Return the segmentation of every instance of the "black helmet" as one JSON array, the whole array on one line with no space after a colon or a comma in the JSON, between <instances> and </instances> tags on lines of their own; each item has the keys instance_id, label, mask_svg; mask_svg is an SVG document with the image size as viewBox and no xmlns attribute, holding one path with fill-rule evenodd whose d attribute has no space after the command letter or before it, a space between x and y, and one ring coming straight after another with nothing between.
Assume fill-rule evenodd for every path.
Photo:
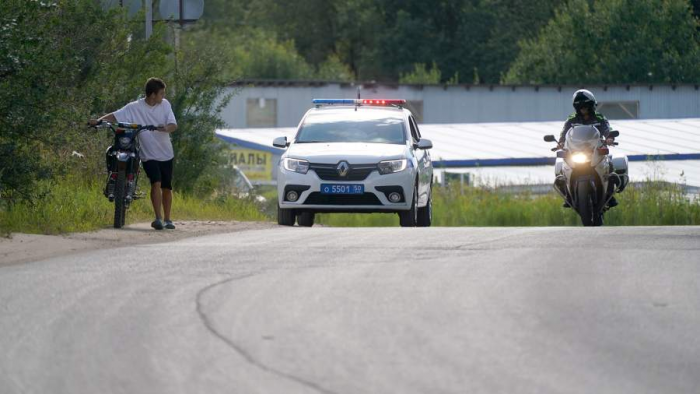
<instances>
[{"instance_id":1,"label":"black helmet","mask_svg":"<svg viewBox=\"0 0 700 394\"><path fill-rule=\"evenodd\" d=\"M573 106L578 113L582 107L588 107L590 112L594 112L597 106L597 102L594 96L590 91L583 89L576 91L573 95Z\"/></svg>"}]
</instances>

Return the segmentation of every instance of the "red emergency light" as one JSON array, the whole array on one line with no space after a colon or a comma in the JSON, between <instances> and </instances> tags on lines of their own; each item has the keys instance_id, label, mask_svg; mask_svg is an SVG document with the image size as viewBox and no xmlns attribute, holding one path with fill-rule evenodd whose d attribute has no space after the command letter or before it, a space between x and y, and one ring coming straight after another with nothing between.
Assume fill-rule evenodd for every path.
<instances>
[{"instance_id":1,"label":"red emergency light","mask_svg":"<svg viewBox=\"0 0 700 394\"><path fill-rule=\"evenodd\" d=\"M362 99L361 102L364 105L404 105L406 102L406 100L400 99Z\"/></svg>"}]
</instances>

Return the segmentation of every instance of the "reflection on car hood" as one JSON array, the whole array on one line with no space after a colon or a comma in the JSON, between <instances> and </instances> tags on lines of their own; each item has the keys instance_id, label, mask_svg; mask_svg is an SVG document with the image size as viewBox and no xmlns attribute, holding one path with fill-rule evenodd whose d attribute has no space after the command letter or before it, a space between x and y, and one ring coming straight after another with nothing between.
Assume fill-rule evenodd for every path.
<instances>
[{"instance_id":1,"label":"reflection on car hood","mask_svg":"<svg viewBox=\"0 0 700 394\"><path fill-rule=\"evenodd\" d=\"M333 164L337 163L341 160L345 160L352 164L372 164L384 160L398 159L406 157L407 146L402 144L345 143L344 143L295 143L290 146L286 153L286 157L304 159L314 163L327 164Z\"/></svg>"}]
</instances>

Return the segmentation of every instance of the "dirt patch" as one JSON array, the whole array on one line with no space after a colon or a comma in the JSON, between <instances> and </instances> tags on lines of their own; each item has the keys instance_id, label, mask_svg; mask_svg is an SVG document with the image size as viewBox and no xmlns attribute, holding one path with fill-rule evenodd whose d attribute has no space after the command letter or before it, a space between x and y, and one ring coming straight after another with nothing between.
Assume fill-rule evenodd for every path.
<instances>
[{"instance_id":1,"label":"dirt patch","mask_svg":"<svg viewBox=\"0 0 700 394\"><path fill-rule=\"evenodd\" d=\"M53 257L62 256L89 250L106 249L127 245L169 242L185 238L216 234L278 227L274 222L234 222L212 221L175 221L176 229L156 231L150 227L150 223L139 223L128 225L121 229L105 229L97 231L84 233L74 233L56 236L28 234L13 234L8 238L0 237L0 266L6 266L47 259Z\"/></svg>"}]
</instances>

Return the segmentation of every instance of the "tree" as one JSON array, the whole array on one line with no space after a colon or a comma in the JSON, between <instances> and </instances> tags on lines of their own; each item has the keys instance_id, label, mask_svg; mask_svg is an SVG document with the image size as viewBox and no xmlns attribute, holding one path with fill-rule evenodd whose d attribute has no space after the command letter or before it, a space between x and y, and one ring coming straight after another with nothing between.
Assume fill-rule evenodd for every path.
<instances>
[{"instance_id":1,"label":"tree","mask_svg":"<svg viewBox=\"0 0 700 394\"><path fill-rule=\"evenodd\" d=\"M70 153L74 150L82 151L93 148L98 137L87 133L84 123L94 109L112 107L116 101L134 93L135 77L150 75L167 57L167 49L157 37L152 41L128 40L134 33L135 26L118 11L104 12L96 1L39 1L10 0L0 3L0 124L0 196L5 201L30 200L40 195L36 189L37 182L71 170ZM142 62L147 55L151 61Z\"/></svg>"},{"instance_id":2,"label":"tree","mask_svg":"<svg viewBox=\"0 0 700 394\"><path fill-rule=\"evenodd\" d=\"M591 7L587 0L573 0L560 9L553 20L544 28L536 39L522 41L520 54L509 70L505 79L505 83L531 83L535 84L560 83L698 83L700 79L700 38L698 31L698 21L692 16L689 1L682 0L596 0Z\"/></svg>"},{"instance_id":3,"label":"tree","mask_svg":"<svg viewBox=\"0 0 700 394\"><path fill-rule=\"evenodd\" d=\"M440 83L441 77L441 73L436 64L433 62L431 69L427 70L425 64L419 63L414 64L414 69L412 72L400 75L399 83L406 84L436 84Z\"/></svg>"},{"instance_id":4,"label":"tree","mask_svg":"<svg viewBox=\"0 0 700 394\"><path fill-rule=\"evenodd\" d=\"M163 25L154 26L154 35L147 41L143 36L143 15L129 19L122 10L104 11L95 0L68 0L46 1L7 0L0 3L0 202L5 206L21 200L34 200L43 196L37 187L68 173L81 173L83 179L104 179L104 151L111 142L111 134L87 129L85 123L89 118L113 111L142 95L145 81L152 76L163 77L170 88L168 94L181 128L173 137L177 160L182 160L182 171L176 180L181 190L191 189L196 182L215 168L222 146L218 144L213 132L221 123L218 113L223 86L221 69L226 59L219 55L217 47L193 43L188 32L182 35L182 49L172 57L172 49L164 39L165 29ZM87 159L79 164L71 159L73 150L83 153Z\"/></svg>"}]
</instances>

